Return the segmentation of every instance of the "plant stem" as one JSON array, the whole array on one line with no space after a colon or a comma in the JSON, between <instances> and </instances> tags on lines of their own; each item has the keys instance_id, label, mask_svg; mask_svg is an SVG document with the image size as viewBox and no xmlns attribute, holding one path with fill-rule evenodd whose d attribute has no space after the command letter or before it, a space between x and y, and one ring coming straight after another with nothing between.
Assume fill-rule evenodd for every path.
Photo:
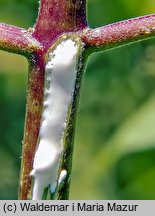
<instances>
[{"instance_id":1,"label":"plant stem","mask_svg":"<svg viewBox=\"0 0 155 216\"><path fill-rule=\"evenodd\" d=\"M84 71L86 60L85 52L83 48L83 45L79 39L79 45L80 47L78 55L78 64L76 80L73 97L72 103L70 109L69 116L63 142L63 151L60 165L59 169L59 173L61 170L65 170L67 171L67 175L62 184L59 185L56 192L55 199L62 200L68 200L69 198L69 194L71 178L72 161L74 144L74 136L75 132L76 120L78 109L80 95L80 91L82 86L82 80L84 73Z\"/></svg>"},{"instance_id":2,"label":"plant stem","mask_svg":"<svg viewBox=\"0 0 155 216\"><path fill-rule=\"evenodd\" d=\"M43 98L44 78L44 72L45 66L44 61L44 57L48 49L51 47L58 37L65 33L69 32L73 32L81 30L86 27L85 14L85 0L82 1L78 0L60 0L62 1L54 0L42 0L40 3L40 8L38 18L32 33L32 35L42 46L42 51L36 52L32 57L29 70L29 78L28 91L27 104L25 126L22 160L20 186L19 199L31 199L32 181L30 174L32 170L33 163L37 142L40 124L42 105ZM73 134L73 130L74 128L72 124L72 129L70 135L72 140ZM73 157L72 156L72 151L69 151L69 158ZM73 124L75 117L75 110L74 113L74 117L72 121ZM72 142L69 144L72 145ZM69 149L69 146L66 148Z\"/></svg>"},{"instance_id":3,"label":"plant stem","mask_svg":"<svg viewBox=\"0 0 155 216\"><path fill-rule=\"evenodd\" d=\"M27 30L13 26L1 23L0 24L0 49L2 50L20 54L27 55L30 53L36 52L36 51L40 49L40 45L35 38L32 37L31 33Z\"/></svg>"},{"instance_id":4,"label":"plant stem","mask_svg":"<svg viewBox=\"0 0 155 216\"><path fill-rule=\"evenodd\" d=\"M134 42L150 38L155 36L155 14L152 15L144 16L119 22L101 27L93 29L87 28L89 29L84 30L82 34L81 33L81 38L87 45L87 46L92 48L92 52L96 51L105 50Z\"/></svg>"},{"instance_id":5,"label":"plant stem","mask_svg":"<svg viewBox=\"0 0 155 216\"><path fill-rule=\"evenodd\" d=\"M25 126L23 148L20 185L19 199L31 199L32 180L30 174L32 169L39 131L42 107L44 83L45 57L48 50L62 34L66 34L70 33L80 37L90 52L104 50L137 41L143 40L155 36L155 15L151 15L137 18L116 23L94 29L87 28L86 15L86 0L40 0L40 7L37 21L33 29L26 30L16 27L0 23L0 49L24 55L29 59L29 73L27 97L27 102ZM79 60L79 69L76 86L75 88L74 99L71 107L70 116L64 141L65 145L62 157L62 163L60 166L60 170L65 169L68 171L68 175L63 184L57 191L57 199L68 199L73 147L73 142L75 123L79 94L79 90L81 85L82 71Z\"/></svg>"},{"instance_id":6,"label":"plant stem","mask_svg":"<svg viewBox=\"0 0 155 216\"><path fill-rule=\"evenodd\" d=\"M33 36L43 45L46 50L50 47L59 36L65 33L70 32L75 32L83 29L87 26L85 14L86 6L85 0L41 0L40 3L40 8L38 17L37 21L35 25L35 29L33 33Z\"/></svg>"},{"instance_id":7,"label":"plant stem","mask_svg":"<svg viewBox=\"0 0 155 216\"><path fill-rule=\"evenodd\" d=\"M27 98L26 116L25 125L24 135L23 148L22 160L21 171L20 186L19 195L19 199L26 200L31 198L32 180L30 174L30 173L32 169L33 162L36 145L38 137L40 121L42 108L43 93L44 75L44 60L39 55L32 55L29 67L29 72Z\"/></svg>"}]
</instances>

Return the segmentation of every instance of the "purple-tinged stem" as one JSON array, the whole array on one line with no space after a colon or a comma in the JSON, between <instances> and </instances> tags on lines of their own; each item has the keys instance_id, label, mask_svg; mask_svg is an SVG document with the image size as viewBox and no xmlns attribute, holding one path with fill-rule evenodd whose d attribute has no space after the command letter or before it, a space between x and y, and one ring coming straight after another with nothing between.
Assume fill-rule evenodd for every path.
<instances>
[{"instance_id":1,"label":"purple-tinged stem","mask_svg":"<svg viewBox=\"0 0 155 216\"><path fill-rule=\"evenodd\" d=\"M86 10L86 4L85 0L41 0L40 3L40 9L37 21L35 25L35 29L33 33L33 35L44 47L47 50L51 45L61 34L69 32L74 32L74 33L87 27L85 12Z\"/></svg>"},{"instance_id":2,"label":"purple-tinged stem","mask_svg":"<svg viewBox=\"0 0 155 216\"><path fill-rule=\"evenodd\" d=\"M32 35L42 46L42 50L35 52L31 55L31 59L29 71L29 80L28 89L27 104L25 126L23 146L22 160L21 173L20 184L19 199L31 199L32 179L29 173L32 171L33 163L40 125L41 113L43 97L45 60L45 55L47 51L54 43L59 36L72 31L75 35L77 31L82 31L87 25L85 19L85 0L41 0L38 18L33 30L32 31Z\"/></svg>"},{"instance_id":3,"label":"purple-tinged stem","mask_svg":"<svg viewBox=\"0 0 155 216\"><path fill-rule=\"evenodd\" d=\"M41 49L40 43L36 41L35 38L32 37L31 33L27 30L13 26L1 23L0 24L0 49L5 51L9 51L9 52L21 54L26 55L30 53L36 52L37 50Z\"/></svg>"},{"instance_id":4,"label":"purple-tinged stem","mask_svg":"<svg viewBox=\"0 0 155 216\"><path fill-rule=\"evenodd\" d=\"M19 195L19 199L24 200L31 199L32 179L30 175L30 173L32 170L34 156L36 148L36 145L38 137L40 123L42 107L43 94L44 82L44 69L45 67L44 62L44 58L42 54L43 53L37 53L32 55L30 60L29 67L28 91L27 96L26 118L25 123L24 137L23 146L22 160L21 171L20 184Z\"/></svg>"},{"instance_id":5,"label":"purple-tinged stem","mask_svg":"<svg viewBox=\"0 0 155 216\"><path fill-rule=\"evenodd\" d=\"M147 39L152 37L155 36L155 14L152 15L144 16L119 22L101 27L93 29L87 28L89 29L85 29L81 35L81 39L89 46L93 47L92 51L98 51L97 47L101 50L105 50L111 48L126 44L133 42L139 41L143 39Z\"/></svg>"}]
</instances>

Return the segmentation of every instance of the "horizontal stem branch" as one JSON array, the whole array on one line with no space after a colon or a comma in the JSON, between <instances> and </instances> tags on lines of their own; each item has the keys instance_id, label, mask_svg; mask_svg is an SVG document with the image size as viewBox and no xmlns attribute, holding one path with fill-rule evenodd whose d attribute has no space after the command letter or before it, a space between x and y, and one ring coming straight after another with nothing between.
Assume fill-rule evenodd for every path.
<instances>
[{"instance_id":1,"label":"horizontal stem branch","mask_svg":"<svg viewBox=\"0 0 155 216\"><path fill-rule=\"evenodd\" d=\"M87 45L88 46L95 48L103 49L107 49L134 42L150 38L154 36L155 36L155 14L151 14L153 15L144 16L115 23L101 27L93 29L88 28L82 31L81 38ZM95 51L94 48L93 51Z\"/></svg>"},{"instance_id":2,"label":"horizontal stem branch","mask_svg":"<svg viewBox=\"0 0 155 216\"><path fill-rule=\"evenodd\" d=\"M0 49L2 50L20 54L27 55L28 53L32 53L37 51L42 48L41 47L40 45L36 40L36 39L32 37L31 32L30 30L26 30L22 28L17 27L2 23L0 23Z\"/></svg>"}]
</instances>

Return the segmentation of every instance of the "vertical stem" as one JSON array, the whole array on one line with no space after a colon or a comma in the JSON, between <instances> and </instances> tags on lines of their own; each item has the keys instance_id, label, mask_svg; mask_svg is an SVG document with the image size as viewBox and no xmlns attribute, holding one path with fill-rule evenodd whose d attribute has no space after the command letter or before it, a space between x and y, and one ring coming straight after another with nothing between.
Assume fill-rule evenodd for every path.
<instances>
[{"instance_id":1,"label":"vertical stem","mask_svg":"<svg viewBox=\"0 0 155 216\"><path fill-rule=\"evenodd\" d=\"M66 131L64 138L64 147L62 155L62 160L59 169L59 173L61 170L65 170L67 171L67 175L63 182L59 185L57 190L56 193L55 198L59 200L68 200L69 198L69 194L71 179L72 160L73 154L74 142L75 128L77 115L80 96L81 91L82 83L84 72L85 65L87 57L88 57L86 52L82 49L84 48L82 47L79 54L79 59L77 73L76 83L75 85L73 99L70 110L68 123Z\"/></svg>"},{"instance_id":2,"label":"vertical stem","mask_svg":"<svg viewBox=\"0 0 155 216\"><path fill-rule=\"evenodd\" d=\"M81 30L87 26L86 19L86 1L84 0L41 0L40 5L40 9L38 17L33 35L45 48L47 50L51 45L58 37L64 33L71 32L75 32Z\"/></svg>"},{"instance_id":3,"label":"vertical stem","mask_svg":"<svg viewBox=\"0 0 155 216\"><path fill-rule=\"evenodd\" d=\"M29 67L29 71L27 97L26 117L25 124L24 136L23 147L22 160L21 171L20 186L19 195L19 199L25 200L30 199L31 199L31 189L32 185L31 183L32 179L30 175L32 168L36 145L38 137L39 128L41 115L42 102L43 98L43 94L44 74L44 63L42 57L43 56L36 55L32 55Z\"/></svg>"},{"instance_id":4,"label":"vertical stem","mask_svg":"<svg viewBox=\"0 0 155 216\"><path fill-rule=\"evenodd\" d=\"M32 168L37 142L39 131L41 115L43 98L44 76L45 65L44 63L43 54L46 54L47 50L52 46L59 36L68 32L73 32L75 33L85 28L87 25L85 17L85 0L41 0L38 18L33 30L32 35L42 46L42 53L36 53L31 56L29 71L28 93L27 100L26 116L23 149L22 158L21 175L20 186L19 199L31 199L32 181L30 174ZM71 125L69 130L71 141L73 136L74 127L75 126ZM71 120L71 124L75 118L75 114L73 110ZM67 150L70 156L72 153L72 146L71 150ZM66 143L68 143L68 137ZM74 109L74 103L73 106Z\"/></svg>"},{"instance_id":5,"label":"vertical stem","mask_svg":"<svg viewBox=\"0 0 155 216\"><path fill-rule=\"evenodd\" d=\"M78 78L77 76L77 83L76 83L74 96L71 108L69 120L67 127L67 130L65 135L64 144L64 148L62 156L62 162L60 166L60 172L61 170L65 170L67 171L67 175L65 179L64 180L63 185L59 187L56 195L56 199L61 200L68 200L69 198L69 194L71 178L72 161L73 153L74 141L75 127L77 112L77 105L78 107L80 89L79 86L81 86L82 71L80 71L79 76Z\"/></svg>"}]
</instances>

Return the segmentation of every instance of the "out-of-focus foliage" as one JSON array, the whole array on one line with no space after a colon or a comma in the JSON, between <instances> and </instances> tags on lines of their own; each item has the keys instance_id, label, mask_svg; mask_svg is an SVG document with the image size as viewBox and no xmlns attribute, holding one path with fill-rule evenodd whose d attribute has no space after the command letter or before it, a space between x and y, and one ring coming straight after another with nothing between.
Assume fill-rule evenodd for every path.
<instances>
[{"instance_id":1,"label":"out-of-focus foliage","mask_svg":"<svg viewBox=\"0 0 155 216\"><path fill-rule=\"evenodd\" d=\"M18 26L27 28L33 26L34 23L36 19L37 13L38 1L26 0L0 0L0 22L4 22L9 24L16 25Z\"/></svg>"},{"instance_id":2,"label":"out-of-focus foliage","mask_svg":"<svg viewBox=\"0 0 155 216\"><path fill-rule=\"evenodd\" d=\"M17 199L19 178L19 172L20 168L22 143L23 135L24 121L26 98L27 69L28 67L26 59L20 56L1 51L0 52L0 180L0 199ZM0 0L0 22L2 22L27 28L32 25L36 18L35 17L37 13L37 6L38 2L29 0L26 1L22 0Z\"/></svg>"},{"instance_id":3,"label":"out-of-focus foliage","mask_svg":"<svg viewBox=\"0 0 155 216\"><path fill-rule=\"evenodd\" d=\"M139 43L102 53L95 54L90 57L85 74L79 110L76 130L72 182L70 199L155 199L155 188L154 184L155 174L155 74L155 40L149 40L144 42ZM26 95L27 69L26 61L22 58L18 58L14 55L1 52L0 55L0 145L0 199L17 199L17 193L23 130ZM124 19L155 12L155 3L150 0L146 1L142 0L111 0L107 1L103 0L88 0L88 19L91 27L99 26ZM36 18L38 1L25 0L0 0L0 22L5 22L27 28L33 24Z\"/></svg>"}]
</instances>

